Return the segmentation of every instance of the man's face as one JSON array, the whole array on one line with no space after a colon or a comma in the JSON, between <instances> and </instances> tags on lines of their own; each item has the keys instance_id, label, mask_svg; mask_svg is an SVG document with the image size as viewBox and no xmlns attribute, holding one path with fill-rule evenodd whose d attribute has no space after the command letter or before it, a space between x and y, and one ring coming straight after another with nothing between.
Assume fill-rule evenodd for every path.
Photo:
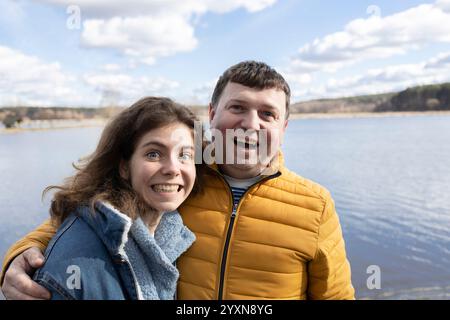
<instances>
[{"instance_id":1,"label":"man's face","mask_svg":"<svg viewBox=\"0 0 450 320\"><path fill-rule=\"evenodd\" d=\"M279 150L288 121L285 119L286 111L286 96L284 91L274 88L260 90L235 83L229 82L224 89L216 107L210 106L209 115L211 129L219 130L223 135L224 155L224 163L221 167L225 173L236 178L247 178L257 176L267 165L267 161L263 161L258 155L264 146L267 150L268 159L271 160ZM248 159L258 159L258 161L248 161L241 165L238 161L239 155L243 155ZM227 135L227 128L236 131L244 131L246 135ZM230 163L226 161L232 151L234 162ZM262 133L266 134L267 140L261 139Z\"/></svg>"}]
</instances>

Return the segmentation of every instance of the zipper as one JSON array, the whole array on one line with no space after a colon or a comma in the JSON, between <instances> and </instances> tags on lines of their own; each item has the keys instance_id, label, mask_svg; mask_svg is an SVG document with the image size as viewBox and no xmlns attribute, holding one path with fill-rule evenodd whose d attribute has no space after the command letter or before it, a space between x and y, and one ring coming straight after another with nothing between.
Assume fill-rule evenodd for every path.
<instances>
[{"instance_id":1,"label":"zipper","mask_svg":"<svg viewBox=\"0 0 450 320\"><path fill-rule=\"evenodd\" d=\"M227 232L227 234L224 247L222 259L219 287L218 298L218 300L222 300L224 280L225 269L226 265L227 255L229 246L229 242L231 237L232 229L233 231L234 222L236 215L238 204L234 204L234 200L233 202L233 207Z\"/></svg>"},{"instance_id":2,"label":"zipper","mask_svg":"<svg viewBox=\"0 0 450 320\"><path fill-rule=\"evenodd\" d=\"M231 195L232 206L232 210L229 223L225 242L223 252L221 266L221 270L219 282L218 300L222 300L223 292L225 271L230 240L237 212L242 200L253 187L263 182L277 177L282 174L278 171L277 173L262 179L250 186L248 188L244 193L238 203L234 204L234 198L231 187L226 180L226 179L219 174L220 177L228 187Z\"/></svg>"}]
</instances>

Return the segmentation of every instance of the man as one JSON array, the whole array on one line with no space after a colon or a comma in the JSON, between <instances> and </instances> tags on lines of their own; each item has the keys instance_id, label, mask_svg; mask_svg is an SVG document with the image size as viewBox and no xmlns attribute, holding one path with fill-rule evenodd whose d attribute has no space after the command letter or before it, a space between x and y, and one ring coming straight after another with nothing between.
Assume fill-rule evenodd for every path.
<instances>
[{"instance_id":1,"label":"man","mask_svg":"<svg viewBox=\"0 0 450 320\"><path fill-rule=\"evenodd\" d=\"M216 85L209 108L210 129L222 134L225 160L232 158L232 162L218 160L209 166L204 193L190 197L179 209L187 226L196 234L197 242L176 262L180 272L177 299L354 299L354 290L351 283L350 265L347 260L341 229L332 198L326 189L289 171L283 164L282 154L279 149L288 123L290 96L290 88L282 76L264 62L245 61L226 69ZM18 299L49 298L48 293L29 278L33 271L42 265L44 258L41 253L55 232L48 221L13 246L5 257L3 292L7 298ZM270 161L248 161L263 144L261 132L266 134L267 147ZM226 135L231 131L246 131L246 137Z\"/></svg>"}]
</instances>

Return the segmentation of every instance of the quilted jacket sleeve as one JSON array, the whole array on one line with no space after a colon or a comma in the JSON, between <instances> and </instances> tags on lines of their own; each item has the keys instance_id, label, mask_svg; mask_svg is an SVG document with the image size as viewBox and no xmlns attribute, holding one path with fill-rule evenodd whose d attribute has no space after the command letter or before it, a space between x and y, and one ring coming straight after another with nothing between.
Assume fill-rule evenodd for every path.
<instances>
[{"instance_id":1,"label":"quilted jacket sleeve","mask_svg":"<svg viewBox=\"0 0 450 320\"><path fill-rule=\"evenodd\" d=\"M23 238L11 246L6 254L3 262L2 271L0 277L0 285L4 284L3 283L5 273L10 264L14 259L16 257L26 250L32 247L37 247L43 252L44 252L48 244L56 232L56 227L52 224L50 220L48 219L36 229L28 234Z\"/></svg>"},{"instance_id":2,"label":"quilted jacket sleeve","mask_svg":"<svg viewBox=\"0 0 450 320\"><path fill-rule=\"evenodd\" d=\"M336 299L341 300L354 299L354 289L351 282L351 274L350 265L346 257L345 245L338 216L336 212L334 202L330 195L327 193L325 206L322 215L319 229L317 249L315 257L308 265L308 299L322 300L329 299Z\"/></svg>"}]
</instances>

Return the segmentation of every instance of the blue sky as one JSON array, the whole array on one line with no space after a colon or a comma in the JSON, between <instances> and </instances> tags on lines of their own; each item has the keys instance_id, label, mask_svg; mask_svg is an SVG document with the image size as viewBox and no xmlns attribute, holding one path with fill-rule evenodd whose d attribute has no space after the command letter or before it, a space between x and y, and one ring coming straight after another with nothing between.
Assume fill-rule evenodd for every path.
<instances>
[{"instance_id":1,"label":"blue sky","mask_svg":"<svg viewBox=\"0 0 450 320\"><path fill-rule=\"evenodd\" d=\"M218 76L228 67L240 61L250 59L265 61L281 72L291 85L294 102L320 98L379 93L404 89L409 86L450 81L450 0L420 1L407 1L401 0L377 1L235 0L127 0L1 0L0 5L0 106L30 105L63 106L103 106L112 104L127 105L145 95L166 95L186 104L207 104Z\"/></svg>"}]
</instances>

